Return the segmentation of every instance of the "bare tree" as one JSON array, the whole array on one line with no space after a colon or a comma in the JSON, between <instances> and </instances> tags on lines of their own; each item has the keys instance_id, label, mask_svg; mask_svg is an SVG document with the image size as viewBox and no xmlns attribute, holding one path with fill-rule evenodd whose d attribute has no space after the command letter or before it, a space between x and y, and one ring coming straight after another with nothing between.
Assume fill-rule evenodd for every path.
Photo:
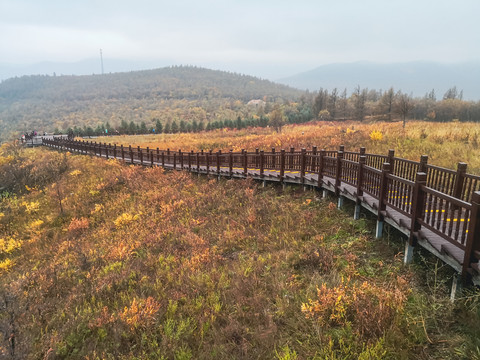
<instances>
[{"instance_id":1,"label":"bare tree","mask_svg":"<svg viewBox=\"0 0 480 360\"><path fill-rule=\"evenodd\" d=\"M396 99L395 108L396 112L402 116L403 124L403 128L405 128L406 122L406 118L410 112L414 107L414 102L411 95L404 94L399 91L397 94Z\"/></svg>"},{"instance_id":2,"label":"bare tree","mask_svg":"<svg viewBox=\"0 0 480 360\"><path fill-rule=\"evenodd\" d=\"M348 108L347 89L345 88L340 96L340 98L338 101L339 103L339 107L342 113L343 120L346 120L347 112Z\"/></svg>"},{"instance_id":3,"label":"bare tree","mask_svg":"<svg viewBox=\"0 0 480 360\"><path fill-rule=\"evenodd\" d=\"M367 95L368 95L368 89L363 89L362 91L359 85L354 89L352 96L354 104L355 115L356 119L361 121L363 120L365 116Z\"/></svg>"},{"instance_id":4,"label":"bare tree","mask_svg":"<svg viewBox=\"0 0 480 360\"><path fill-rule=\"evenodd\" d=\"M338 89L336 88L334 88L331 92L328 103L327 108L327 109L329 112L332 119L334 120L336 116L336 112L338 96Z\"/></svg>"},{"instance_id":5,"label":"bare tree","mask_svg":"<svg viewBox=\"0 0 480 360\"><path fill-rule=\"evenodd\" d=\"M391 87L388 91L384 92L380 99L380 104L379 102L381 114L382 113L387 115L389 121L393 120L392 119L392 112L395 100L395 95L393 87Z\"/></svg>"}]
</instances>

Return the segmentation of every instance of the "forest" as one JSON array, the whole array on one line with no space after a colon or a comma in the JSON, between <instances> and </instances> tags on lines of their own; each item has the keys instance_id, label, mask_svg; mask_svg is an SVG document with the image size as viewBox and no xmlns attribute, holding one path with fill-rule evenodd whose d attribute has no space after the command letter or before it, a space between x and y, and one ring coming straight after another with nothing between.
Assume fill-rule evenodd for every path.
<instances>
[{"instance_id":1,"label":"forest","mask_svg":"<svg viewBox=\"0 0 480 360\"><path fill-rule=\"evenodd\" d=\"M50 133L66 133L71 129L76 135L89 136L108 134L132 134L194 132L224 128L264 127L272 126L279 130L285 124L303 123L314 120L330 120L385 121L414 119L441 122L456 120L461 121L478 121L480 117L480 101L463 101L462 90L453 86L444 94L436 94L434 88L422 98L414 98L406 92L394 89L368 89L358 86L353 89L321 89L311 92L306 92L249 76L186 66L178 66L154 70L90 76L28 76L6 80L0 83L0 141L11 139L24 132L33 130Z\"/></svg>"}]
</instances>

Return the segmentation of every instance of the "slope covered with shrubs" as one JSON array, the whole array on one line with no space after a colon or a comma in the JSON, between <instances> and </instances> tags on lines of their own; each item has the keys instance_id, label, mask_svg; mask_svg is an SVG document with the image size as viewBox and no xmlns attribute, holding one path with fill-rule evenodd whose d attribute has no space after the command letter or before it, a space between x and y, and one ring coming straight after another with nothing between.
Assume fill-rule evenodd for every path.
<instances>
[{"instance_id":1,"label":"slope covered with shrubs","mask_svg":"<svg viewBox=\"0 0 480 360\"><path fill-rule=\"evenodd\" d=\"M44 149L20 150L3 145L0 157L1 170L15 172L19 183L4 191L0 204L0 329L6 334L0 338L0 356L9 359L147 359L276 358L280 359L313 358L344 359L469 357L478 356L478 331L472 326L479 318L478 296L474 294L452 306L448 301L444 283L428 278L422 267L403 268L398 248L371 237L368 218L355 222L328 200L318 199L315 193L293 189L260 188L254 182L197 177L183 172L165 172L159 168L144 168L124 165L116 161L59 153ZM57 171L44 172L55 164Z\"/></svg>"}]
</instances>

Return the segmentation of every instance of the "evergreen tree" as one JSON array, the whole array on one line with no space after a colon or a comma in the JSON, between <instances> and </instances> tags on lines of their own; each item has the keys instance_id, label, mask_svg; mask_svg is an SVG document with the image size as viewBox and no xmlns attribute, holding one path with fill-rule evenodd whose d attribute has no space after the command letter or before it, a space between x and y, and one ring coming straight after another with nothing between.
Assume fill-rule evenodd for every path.
<instances>
[{"instance_id":1,"label":"evergreen tree","mask_svg":"<svg viewBox=\"0 0 480 360\"><path fill-rule=\"evenodd\" d=\"M192 130L193 132L197 132L198 130L198 124L196 120L193 120L192 125Z\"/></svg>"},{"instance_id":2,"label":"evergreen tree","mask_svg":"<svg viewBox=\"0 0 480 360\"><path fill-rule=\"evenodd\" d=\"M180 122L179 131L182 133L186 132L187 128L186 123L183 119Z\"/></svg>"},{"instance_id":3,"label":"evergreen tree","mask_svg":"<svg viewBox=\"0 0 480 360\"><path fill-rule=\"evenodd\" d=\"M132 120L129 124L128 129L128 134L132 134L131 135L135 134L137 129L136 130L136 126L134 122Z\"/></svg>"},{"instance_id":4,"label":"evergreen tree","mask_svg":"<svg viewBox=\"0 0 480 360\"><path fill-rule=\"evenodd\" d=\"M165 127L164 132L164 133L169 134L171 133L171 123L172 122L168 121Z\"/></svg>"},{"instance_id":5,"label":"evergreen tree","mask_svg":"<svg viewBox=\"0 0 480 360\"><path fill-rule=\"evenodd\" d=\"M156 133L160 134L161 133L163 132L163 126L159 119L156 119L156 123L155 127Z\"/></svg>"},{"instance_id":6,"label":"evergreen tree","mask_svg":"<svg viewBox=\"0 0 480 360\"><path fill-rule=\"evenodd\" d=\"M178 133L179 129L179 127L176 121L177 120L174 120L171 125L171 133L174 133L172 134Z\"/></svg>"},{"instance_id":7,"label":"evergreen tree","mask_svg":"<svg viewBox=\"0 0 480 360\"><path fill-rule=\"evenodd\" d=\"M143 134L147 134L148 132L148 128L147 130L146 123L143 121L142 120L140 127L140 133Z\"/></svg>"},{"instance_id":8,"label":"evergreen tree","mask_svg":"<svg viewBox=\"0 0 480 360\"><path fill-rule=\"evenodd\" d=\"M235 123L237 129L242 129L244 127L244 123L241 118L242 117L238 116L236 121L236 125Z\"/></svg>"}]
</instances>

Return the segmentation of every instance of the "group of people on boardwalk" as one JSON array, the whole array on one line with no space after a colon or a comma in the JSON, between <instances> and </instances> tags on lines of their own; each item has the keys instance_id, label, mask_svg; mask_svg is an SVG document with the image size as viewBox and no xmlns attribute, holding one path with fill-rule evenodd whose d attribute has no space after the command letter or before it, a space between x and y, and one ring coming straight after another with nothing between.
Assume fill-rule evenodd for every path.
<instances>
[{"instance_id":1,"label":"group of people on boardwalk","mask_svg":"<svg viewBox=\"0 0 480 360\"><path fill-rule=\"evenodd\" d=\"M22 135L21 140L23 142L31 140L36 136L38 135L37 132L38 131L32 130L30 133L26 132Z\"/></svg>"}]
</instances>

